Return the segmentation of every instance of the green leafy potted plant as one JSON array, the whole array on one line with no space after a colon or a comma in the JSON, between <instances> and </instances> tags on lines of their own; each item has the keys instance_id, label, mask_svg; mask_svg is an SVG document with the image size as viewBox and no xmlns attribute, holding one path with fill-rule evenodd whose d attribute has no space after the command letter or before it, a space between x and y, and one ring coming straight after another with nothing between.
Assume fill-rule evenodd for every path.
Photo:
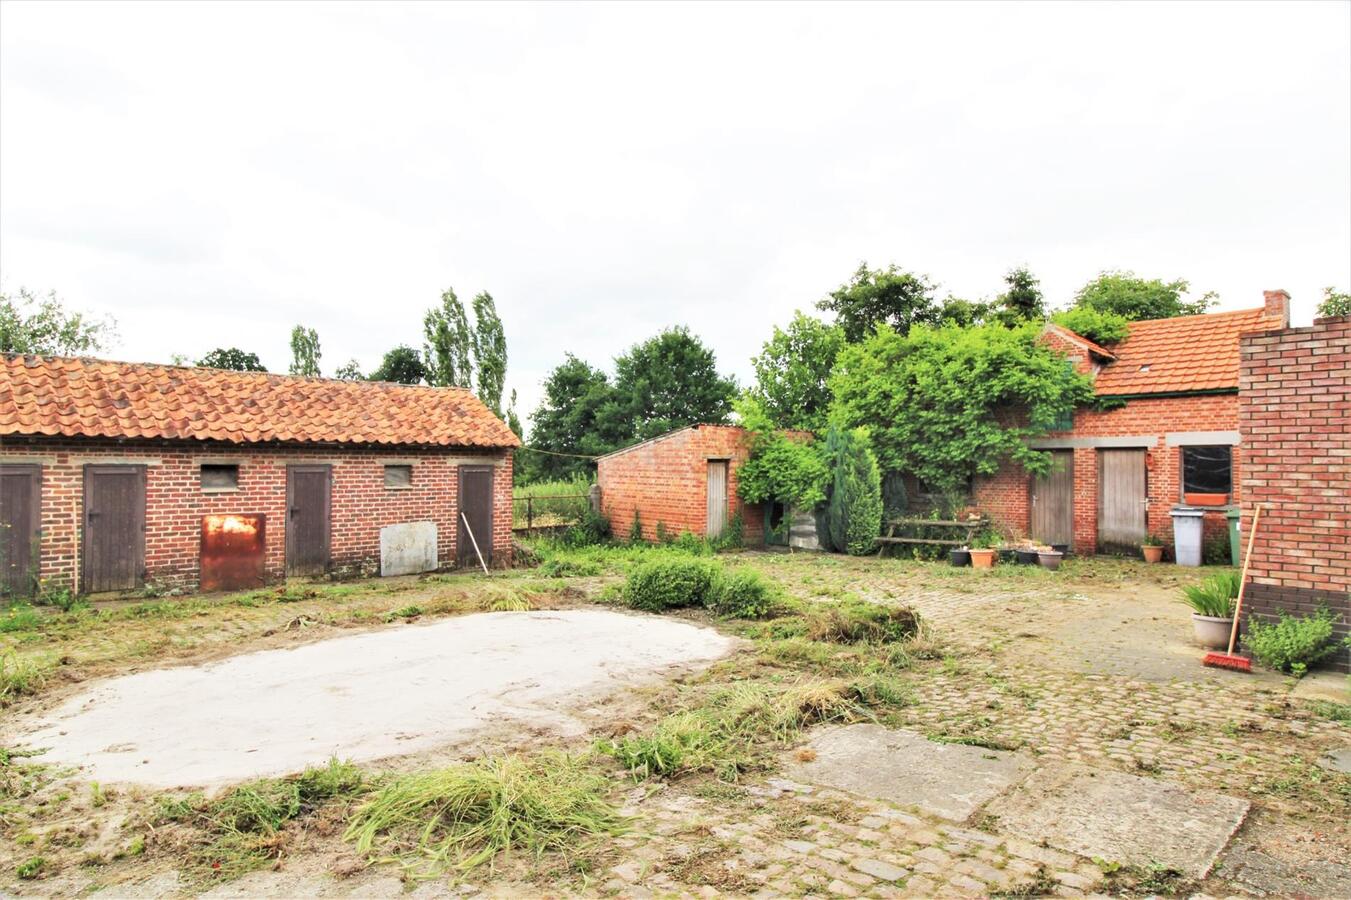
<instances>
[{"instance_id":1,"label":"green leafy potted plant","mask_svg":"<svg viewBox=\"0 0 1351 900\"><path fill-rule=\"evenodd\" d=\"M1227 647L1233 623L1234 602L1239 592L1241 577L1238 572L1221 572L1196 584L1183 587L1184 600L1193 610L1193 625L1196 640L1207 648L1216 649Z\"/></svg>"},{"instance_id":2,"label":"green leafy potted plant","mask_svg":"<svg viewBox=\"0 0 1351 900\"><path fill-rule=\"evenodd\" d=\"M971 538L969 551L972 567L978 569L988 569L993 567L999 537L991 531L984 531Z\"/></svg>"},{"instance_id":3,"label":"green leafy potted plant","mask_svg":"<svg viewBox=\"0 0 1351 900\"><path fill-rule=\"evenodd\" d=\"M1148 563L1157 563L1161 562L1164 550L1163 540L1154 534L1150 534L1142 541L1141 550L1144 560Z\"/></svg>"}]
</instances>

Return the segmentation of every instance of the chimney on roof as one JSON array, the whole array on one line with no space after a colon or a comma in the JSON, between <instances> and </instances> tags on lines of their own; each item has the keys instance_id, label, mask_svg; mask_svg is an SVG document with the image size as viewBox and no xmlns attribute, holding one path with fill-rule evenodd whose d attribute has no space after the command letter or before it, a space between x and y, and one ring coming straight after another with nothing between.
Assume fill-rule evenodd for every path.
<instances>
[{"instance_id":1,"label":"chimney on roof","mask_svg":"<svg viewBox=\"0 0 1351 900\"><path fill-rule=\"evenodd\" d=\"M1283 288L1272 291L1264 291L1264 304L1266 316L1278 320L1281 328L1288 328L1290 321L1290 295Z\"/></svg>"}]
</instances>

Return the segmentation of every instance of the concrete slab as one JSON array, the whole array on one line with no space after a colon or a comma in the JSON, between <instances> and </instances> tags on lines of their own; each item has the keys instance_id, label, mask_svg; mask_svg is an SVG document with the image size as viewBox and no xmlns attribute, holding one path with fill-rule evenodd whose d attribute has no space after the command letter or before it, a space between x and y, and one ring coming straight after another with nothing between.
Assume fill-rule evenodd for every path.
<instances>
[{"instance_id":1,"label":"concrete slab","mask_svg":"<svg viewBox=\"0 0 1351 900\"><path fill-rule=\"evenodd\" d=\"M1318 699L1341 703L1351 702L1351 694L1348 690L1347 676L1343 673L1329 670L1320 670L1311 673L1298 680L1290 693L1292 697L1304 699Z\"/></svg>"},{"instance_id":2,"label":"concrete slab","mask_svg":"<svg viewBox=\"0 0 1351 900\"><path fill-rule=\"evenodd\" d=\"M580 734L584 725L573 713L598 698L650 680L669 668L702 665L729 652L737 642L717 632L665 617L592 610L473 614L424 625L400 626L283 649L244 654L205 665L150 671L99 681L43 717L6 728L5 741L47 748L43 762L87 767L87 776L102 782L134 782L166 787L212 785L296 771L335 756L360 761L415 753L482 737L491 729L502 732L537 729Z\"/></svg>"},{"instance_id":3,"label":"concrete slab","mask_svg":"<svg viewBox=\"0 0 1351 900\"><path fill-rule=\"evenodd\" d=\"M381 576L407 575L433 571L438 567L437 527L435 522L426 521L389 525L380 529Z\"/></svg>"},{"instance_id":4,"label":"concrete slab","mask_svg":"<svg viewBox=\"0 0 1351 900\"><path fill-rule=\"evenodd\" d=\"M1192 878L1203 878L1247 815L1249 802L1209 791L1193 791L1172 783L1110 771L1057 765L1037 770L1010 793L993 801L986 812L998 817L1000 831L1084 856L1140 866L1155 864L1173 868Z\"/></svg>"},{"instance_id":5,"label":"concrete slab","mask_svg":"<svg viewBox=\"0 0 1351 900\"><path fill-rule=\"evenodd\" d=\"M788 777L910 807L952 821L964 821L982 805L1017 782L1032 769L1032 760L1024 754L976 747L932 742L918 732L888 729L874 724L857 724L818 731L809 743L816 756L811 762L790 764L786 773Z\"/></svg>"},{"instance_id":6,"label":"concrete slab","mask_svg":"<svg viewBox=\"0 0 1351 900\"><path fill-rule=\"evenodd\" d=\"M1319 759L1318 764L1322 767L1332 772L1351 774L1351 747L1342 747L1327 752Z\"/></svg>"}]
</instances>

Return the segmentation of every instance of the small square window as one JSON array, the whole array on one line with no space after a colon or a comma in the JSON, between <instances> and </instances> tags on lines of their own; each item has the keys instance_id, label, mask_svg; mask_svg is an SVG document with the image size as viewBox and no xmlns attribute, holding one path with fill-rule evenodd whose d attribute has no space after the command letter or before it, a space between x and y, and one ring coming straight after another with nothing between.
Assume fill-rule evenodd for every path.
<instances>
[{"instance_id":1,"label":"small square window","mask_svg":"<svg viewBox=\"0 0 1351 900\"><path fill-rule=\"evenodd\" d=\"M384 483L386 488L412 488L412 465L404 464L391 464L384 466Z\"/></svg>"},{"instance_id":2,"label":"small square window","mask_svg":"<svg viewBox=\"0 0 1351 900\"><path fill-rule=\"evenodd\" d=\"M1212 495L1220 503L1227 502L1232 490L1232 475L1231 446L1186 446L1182 447L1183 495L1192 494Z\"/></svg>"},{"instance_id":3,"label":"small square window","mask_svg":"<svg viewBox=\"0 0 1351 900\"><path fill-rule=\"evenodd\" d=\"M219 491L238 490L239 465L235 464L203 464L200 468L201 489L211 491Z\"/></svg>"}]
</instances>

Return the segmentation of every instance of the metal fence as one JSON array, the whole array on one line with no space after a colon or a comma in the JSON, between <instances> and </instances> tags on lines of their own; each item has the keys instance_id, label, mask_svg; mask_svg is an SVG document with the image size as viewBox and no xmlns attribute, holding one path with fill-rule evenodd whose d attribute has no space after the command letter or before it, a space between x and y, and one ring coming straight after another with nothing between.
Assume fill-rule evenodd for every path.
<instances>
[{"instance_id":1,"label":"metal fence","mask_svg":"<svg viewBox=\"0 0 1351 900\"><path fill-rule=\"evenodd\" d=\"M557 529L570 526L581 521L588 509L589 499L586 493L515 497L513 501L513 531L528 534L540 529Z\"/></svg>"}]
</instances>

